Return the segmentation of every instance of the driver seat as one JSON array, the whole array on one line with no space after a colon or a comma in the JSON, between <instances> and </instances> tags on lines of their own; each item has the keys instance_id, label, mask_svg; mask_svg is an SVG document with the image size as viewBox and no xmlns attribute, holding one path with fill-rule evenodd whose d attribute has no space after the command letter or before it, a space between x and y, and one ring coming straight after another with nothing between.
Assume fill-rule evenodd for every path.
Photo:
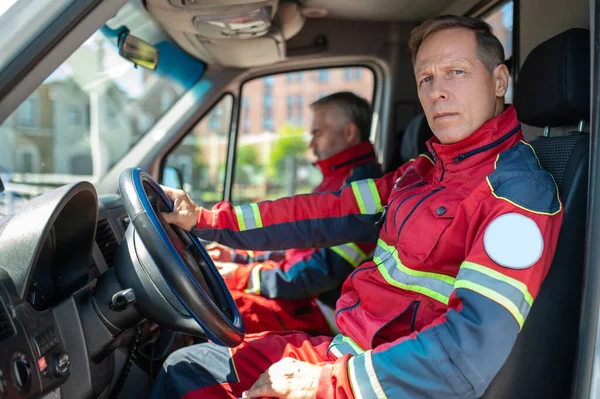
<instances>
[{"instance_id":1,"label":"driver seat","mask_svg":"<svg viewBox=\"0 0 600 399\"><path fill-rule=\"evenodd\" d=\"M582 292L587 204L589 137L583 130L584 122L589 119L590 83L590 32L584 29L570 29L542 43L532 51L523 64L515 89L514 103L520 121L526 124L546 128L579 124L579 129L562 137L544 137L531 142L538 156L541 166L553 175L559 189L565 212L556 252L552 265L513 349L504 365L484 394L483 399L516 398L569 398L576 352Z\"/></svg>"}]
</instances>

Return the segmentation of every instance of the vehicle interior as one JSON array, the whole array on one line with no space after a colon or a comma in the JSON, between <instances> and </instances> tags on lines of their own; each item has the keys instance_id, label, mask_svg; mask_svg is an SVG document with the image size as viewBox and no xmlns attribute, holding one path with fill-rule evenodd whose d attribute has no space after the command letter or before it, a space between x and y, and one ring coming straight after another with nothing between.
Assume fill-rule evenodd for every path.
<instances>
[{"instance_id":1,"label":"vehicle interior","mask_svg":"<svg viewBox=\"0 0 600 399\"><path fill-rule=\"evenodd\" d=\"M173 208L158 184L184 189L196 203L207 208L224 199L239 204L308 192L321 178L307 149L312 101L336 91L351 91L369 100L373 110L371 137L384 172L389 172L426 150L425 143L432 135L418 101L408 42L411 29L427 18L447 14L479 17L490 23L504 47L512 82L505 101L515 106L525 137L535 150L541 165L555 177L565 212L554 262L510 355L483 398L600 398L600 356L598 320L600 300L600 250L594 244L600 227L598 189L598 122L600 114L598 0L137 0L4 0L0 7L0 166L0 398L110 398L147 396L161 364L175 349L208 339L233 348L245 338L241 316L203 245L189 233L166 223L160 214Z\"/></svg>"}]
</instances>

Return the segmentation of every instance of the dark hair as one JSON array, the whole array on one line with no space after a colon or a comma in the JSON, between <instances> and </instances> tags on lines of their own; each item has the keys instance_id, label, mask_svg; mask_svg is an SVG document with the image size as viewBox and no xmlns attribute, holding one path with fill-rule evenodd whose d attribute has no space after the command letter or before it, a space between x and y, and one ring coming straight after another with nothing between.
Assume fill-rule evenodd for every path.
<instances>
[{"instance_id":1,"label":"dark hair","mask_svg":"<svg viewBox=\"0 0 600 399\"><path fill-rule=\"evenodd\" d=\"M372 118L372 110L370 105L365 99L354 94L346 91L334 93L319 99L311 104L310 107L312 109L323 106L332 106L338 109L338 110L346 120L346 123L354 123L357 127L360 133L361 141L368 141L370 134L370 130Z\"/></svg>"},{"instance_id":2,"label":"dark hair","mask_svg":"<svg viewBox=\"0 0 600 399\"><path fill-rule=\"evenodd\" d=\"M460 16L445 15L427 20L412 30L408 45L410 49L413 65L415 64L417 53L424 40L433 33L444 30L455 28L465 28L474 32L476 37L478 57L482 62L490 74L491 74L497 65L504 63L505 59L503 46L497 37L493 35L491 26L484 21L476 18Z\"/></svg>"}]
</instances>

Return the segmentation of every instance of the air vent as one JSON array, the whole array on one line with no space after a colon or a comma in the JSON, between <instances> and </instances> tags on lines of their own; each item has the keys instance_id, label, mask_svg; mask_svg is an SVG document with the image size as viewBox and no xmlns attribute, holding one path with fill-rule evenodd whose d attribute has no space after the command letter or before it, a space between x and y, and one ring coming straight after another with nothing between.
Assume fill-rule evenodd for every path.
<instances>
[{"instance_id":1,"label":"air vent","mask_svg":"<svg viewBox=\"0 0 600 399\"><path fill-rule=\"evenodd\" d=\"M118 247L117 241L113 231L107 219L103 219L98 222L96 234L96 241L102 253L106 263L109 268L114 266L116 252Z\"/></svg>"},{"instance_id":2,"label":"air vent","mask_svg":"<svg viewBox=\"0 0 600 399\"><path fill-rule=\"evenodd\" d=\"M0 342L1 342L14 335L16 332L9 316L1 300L0 301Z\"/></svg>"}]
</instances>

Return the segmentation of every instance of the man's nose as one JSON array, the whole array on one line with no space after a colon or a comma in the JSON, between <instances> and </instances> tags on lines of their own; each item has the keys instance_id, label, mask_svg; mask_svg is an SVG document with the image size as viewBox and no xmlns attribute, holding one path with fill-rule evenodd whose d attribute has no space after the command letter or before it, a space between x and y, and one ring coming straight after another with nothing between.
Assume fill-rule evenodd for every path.
<instances>
[{"instance_id":1,"label":"man's nose","mask_svg":"<svg viewBox=\"0 0 600 399\"><path fill-rule=\"evenodd\" d=\"M443 101L448 99L448 93L445 80L440 78L434 79L431 83L431 89L429 95L431 100L435 102L439 101Z\"/></svg>"}]
</instances>

